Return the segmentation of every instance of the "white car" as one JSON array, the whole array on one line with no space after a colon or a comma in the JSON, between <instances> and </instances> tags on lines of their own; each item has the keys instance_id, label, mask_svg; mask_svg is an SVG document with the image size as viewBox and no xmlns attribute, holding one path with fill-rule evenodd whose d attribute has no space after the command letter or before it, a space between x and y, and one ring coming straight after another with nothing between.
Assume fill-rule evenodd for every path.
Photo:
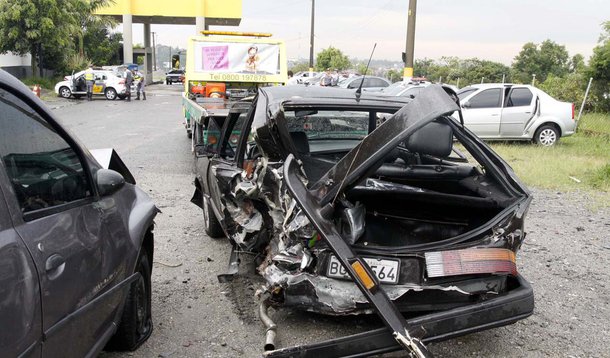
<instances>
[{"instance_id":1,"label":"white car","mask_svg":"<svg viewBox=\"0 0 610 358\"><path fill-rule=\"evenodd\" d=\"M94 70L95 82L93 86L93 95L103 95L106 99L111 100L118 98L125 98L127 95L127 90L125 84L125 80L116 72L108 70ZM85 71L80 71L73 75L64 77L64 81L57 83L54 90L57 95L64 98L71 98L69 97L79 98L86 95L86 82L84 78ZM133 93L135 89L132 85L131 92Z\"/></svg>"},{"instance_id":2,"label":"white car","mask_svg":"<svg viewBox=\"0 0 610 358\"><path fill-rule=\"evenodd\" d=\"M368 76L358 76L346 78L339 81L338 86L339 88L355 89L359 88L361 83L364 81L362 88L363 91L378 92L387 87L391 85L391 84L387 79L379 77L366 75Z\"/></svg>"},{"instance_id":3,"label":"white car","mask_svg":"<svg viewBox=\"0 0 610 358\"><path fill-rule=\"evenodd\" d=\"M310 72L308 71L301 71L293 75L293 77L288 80L287 85L290 85L303 84L305 80L307 80L318 75L318 72L312 72L310 77Z\"/></svg>"},{"instance_id":4,"label":"white car","mask_svg":"<svg viewBox=\"0 0 610 358\"><path fill-rule=\"evenodd\" d=\"M560 138L574 134L576 125L574 118L574 104L556 100L543 91L530 85L510 84L476 84L461 89L458 93L460 100L465 125L479 137L488 140L532 140L539 145L550 146L555 145Z\"/></svg>"}]
</instances>

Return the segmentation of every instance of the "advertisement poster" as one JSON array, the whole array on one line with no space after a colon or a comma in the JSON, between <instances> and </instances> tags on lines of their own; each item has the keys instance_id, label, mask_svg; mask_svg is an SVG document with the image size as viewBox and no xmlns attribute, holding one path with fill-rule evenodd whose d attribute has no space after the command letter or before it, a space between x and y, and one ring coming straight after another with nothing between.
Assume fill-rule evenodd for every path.
<instances>
[{"instance_id":1,"label":"advertisement poster","mask_svg":"<svg viewBox=\"0 0 610 358\"><path fill-rule=\"evenodd\" d=\"M280 74L279 57L280 50L278 44L246 43L210 42L196 42L194 47L195 57L195 72L235 73L269 75L275 75Z\"/></svg>"}]
</instances>

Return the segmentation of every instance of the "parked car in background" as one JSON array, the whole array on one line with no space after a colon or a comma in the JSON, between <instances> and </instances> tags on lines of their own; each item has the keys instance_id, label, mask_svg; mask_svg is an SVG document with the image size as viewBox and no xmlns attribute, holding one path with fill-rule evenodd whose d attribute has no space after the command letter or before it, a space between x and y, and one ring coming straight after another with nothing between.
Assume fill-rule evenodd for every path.
<instances>
[{"instance_id":1,"label":"parked car in background","mask_svg":"<svg viewBox=\"0 0 610 358\"><path fill-rule=\"evenodd\" d=\"M338 86L340 88L355 89L359 88L360 85L363 81L362 88L363 90L372 92L379 91L391 85L390 81L384 78L373 76L355 76L351 77L345 78L339 81Z\"/></svg>"},{"instance_id":2,"label":"parked car in background","mask_svg":"<svg viewBox=\"0 0 610 358\"><path fill-rule=\"evenodd\" d=\"M127 90L124 78L119 70L94 70L95 82L93 86L93 95L98 96L102 95L108 100L114 100L118 98L125 98L127 95ZM71 76L66 76L63 81L58 82L55 86L54 90L57 95L64 98L69 98L73 97L77 99L87 94L86 82L84 76L85 71L80 71Z\"/></svg>"},{"instance_id":3,"label":"parked car in background","mask_svg":"<svg viewBox=\"0 0 610 358\"><path fill-rule=\"evenodd\" d=\"M192 131L196 157L194 203L202 208L205 232L212 238L228 237L233 247L227 272L217 276L221 282L228 282L238 271L239 253L247 252L256 256L257 271L267 281L259 291L261 320L266 326L265 357L314 357L341 356L366 356L399 349L425 352L422 341L431 342L512 323L531 315L535 304L531 285L517 272L516 255L525 237L524 220L531 199L528 189L521 184L510 167L498 155L450 115L459 109L455 92L431 84L414 99L402 97L384 97L366 92L357 97L354 92L336 88L295 86L259 87L257 97L236 103L225 117L208 116L203 126ZM267 313L268 306L290 308L329 315L378 314L387 327L325 342L274 350L276 326ZM377 118L385 114L390 117L378 125Z\"/></svg>"},{"instance_id":4,"label":"parked car in background","mask_svg":"<svg viewBox=\"0 0 610 358\"><path fill-rule=\"evenodd\" d=\"M325 74L324 72L320 72L311 77L309 77L303 78L301 83L307 86L319 86L322 78Z\"/></svg>"},{"instance_id":5,"label":"parked car in background","mask_svg":"<svg viewBox=\"0 0 610 358\"><path fill-rule=\"evenodd\" d=\"M379 95L392 96L400 96L413 98L424 88L431 84L430 82L410 82L400 81L393 84L379 91Z\"/></svg>"},{"instance_id":6,"label":"parked car in background","mask_svg":"<svg viewBox=\"0 0 610 358\"><path fill-rule=\"evenodd\" d=\"M146 193L137 187L131 173L112 149L88 151L59 124L53 113L18 80L0 70L0 215L0 326L0 357L95 357L109 341L114 349L134 350L149 337L153 329L151 315L151 274L153 259L153 221L158 210Z\"/></svg>"},{"instance_id":7,"label":"parked car in background","mask_svg":"<svg viewBox=\"0 0 610 358\"><path fill-rule=\"evenodd\" d=\"M309 71L301 71L293 75L293 77L288 80L287 85L303 84L303 81L318 75L318 72L314 71L310 73Z\"/></svg>"},{"instance_id":8,"label":"parked car in background","mask_svg":"<svg viewBox=\"0 0 610 358\"><path fill-rule=\"evenodd\" d=\"M170 85L174 83L183 83L184 81L184 77L185 71L183 70L179 70L175 69L177 70L172 70L167 73L166 74L166 84Z\"/></svg>"},{"instance_id":9,"label":"parked car in background","mask_svg":"<svg viewBox=\"0 0 610 358\"><path fill-rule=\"evenodd\" d=\"M557 100L538 88L528 85L506 84L476 84L461 89L458 93L460 100L465 125L481 138L488 140L532 140L536 143L545 146L555 145L561 137L574 135L576 124L574 118L574 104Z\"/></svg>"}]
</instances>

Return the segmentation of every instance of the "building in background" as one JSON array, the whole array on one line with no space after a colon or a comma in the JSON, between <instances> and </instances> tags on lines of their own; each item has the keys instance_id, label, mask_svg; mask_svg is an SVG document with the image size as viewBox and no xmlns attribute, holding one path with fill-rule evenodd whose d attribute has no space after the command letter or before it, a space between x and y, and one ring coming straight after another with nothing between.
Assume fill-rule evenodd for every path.
<instances>
[{"instance_id":1,"label":"building in background","mask_svg":"<svg viewBox=\"0 0 610 358\"><path fill-rule=\"evenodd\" d=\"M16 77L22 79L28 77L32 75L31 62L31 57L29 54L22 56L15 55L10 52L6 54L0 54L0 68L1 68Z\"/></svg>"}]
</instances>

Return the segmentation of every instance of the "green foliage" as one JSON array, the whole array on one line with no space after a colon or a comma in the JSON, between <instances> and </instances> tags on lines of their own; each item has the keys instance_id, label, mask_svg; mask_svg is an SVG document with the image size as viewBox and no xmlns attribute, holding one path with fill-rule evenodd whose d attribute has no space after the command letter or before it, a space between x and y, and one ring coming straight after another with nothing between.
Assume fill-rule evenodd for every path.
<instances>
[{"instance_id":1,"label":"green foliage","mask_svg":"<svg viewBox=\"0 0 610 358\"><path fill-rule=\"evenodd\" d=\"M531 82L533 74L536 74L536 82L544 82L549 74L561 77L568 73L569 65L569 56L565 47L547 39L539 45L530 42L525 44L520 52L515 58L512 66L513 72L512 76L514 81L523 83L527 83Z\"/></svg>"},{"instance_id":2,"label":"green foliage","mask_svg":"<svg viewBox=\"0 0 610 358\"><path fill-rule=\"evenodd\" d=\"M92 17L92 10L108 2L105 0L2 0L0 6L0 53L12 52L19 55L30 53L32 57L32 69L36 73L39 67L39 63L42 58L41 68L47 68L59 71L65 70L67 56L75 51L76 44L75 39L82 38L88 18Z\"/></svg>"},{"instance_id":3,"label":"green foliage","mask_svg":"<svg viewBox=\"0 0 610 358\"><path fill-rule=\"evenodd\" d=\"M119 53L121 49L122 33L110 33L104 24L93 23L85 29L84 38L84 54L91 60L92 64L100 66L105 65L116 65L120 64L120 60Z\"/></svg>"},{"instance_id":4,"label":"green foliage","mask_svg":"<svg viewBox=\"0 0 610 358\"><path fill-rule=\"evenodd\" d=\"M604 191L605 206L610 205L610 176L608 172L610 164L609 137L586 131L581 131L590 121L610 123L610 117L606 114L587 114L582 117L579 132L572 136L562 138L554 147L544 147L532 145L528 143L491 143L491 147L506 160L525 183L537 187L564 190L587 190ZM576 178L581 181L580 184L569 177Z\"/></svg>"},{"instance_id":5,"label":"green foliage","mask_svg":"<svg viewBox=\"0 0 610 358\"><path fill-rule=\"evenodd\" d=\"M45 78L35 77L31 77L23 80L21 81L27 86L31 88L35 85L39 85L43 88L49 90L53 90L56 83L63 79L58 77L54 78Z\"/></svg>"},{"instance_id":6,"label":"green foliage","mask_svg":"<svg viewBox=\"0 0 610 358\"><path fill-rule=\"evenodd\" d=\"M559 77L552 74L548 76L546 80L542 83L538 84L538 87L556 99L563 101L572 102L579 106L582 102L587 82L587 81L583 75L578 73L572 73L563 77ZM587 101L590 107L591 104L591 97Z\"/></svg>"},{"instance_id":7,"label":"green foliage","mask_svg":"<svg viewBox=\"0 0 610 358\"><path fill-rule=\"evenodd\" d=\"M391 70L388 70L385 77L389 79L392 82L397 82L402 80L403 76L403 75L402 71L393 69L389 69Z\"/></svg>"},{"instance_id":8,"label":"green foliage","mask_svg":"<svg viewBox=\"0 0 610 358\"><path fill-rule=\"evenodd\" d=\"M74 53L67 57L66 64L66 73L78 72L87 67L91 65L91 60L85 56L78 53Z\"/></svg>"},{"instance_id":9,"label":"green foliage","mask_svg":"<svg viewBox=\"0 0 610 358\"><path fill-rule=\"evenodd\" d=\"M309 70L309 63L307 62L300 62L295 64L289 69L295 74L298 72L304 72Z\"/></svg>"},{"instance_id":10,"label":"green foliage","mask_svg":"<svg viewBox=\"0 0 610 358\"><path fill-rule=\"evenodd\" d=\"M367 70L367 64L365 63L359 63L355 65L356 74L357 73L363 75L372 75L373 70L369 67Z\"/></svg>"},{"instance_id":11,"label":"green foliage","mask_svg":"<svg viewBox=\"0 0 610 358\"><path fill-rule=\"evenodd\" d=\"M594 110L610 112L610 21L606 21L603 26L603 29L598 46L593 49L593 54L590 59L588 69L586 72L588 76L593 78L592 92L596 99L594 106Z\"/></svg>"},{"instance_id":12,"label":"green foliage","mask_svg":"<svg viewBox=\"0 0 610 358\"><path fill-rule=\"evenodd\" d=\"M417 77L425 77L432 81L439 81L439 79L444 83L453 84L457 85L459 80L459 85L463 87L469 84L480 83L483 78L483 82L501 82L504 76L506 82L510 81L510 69L506 66L500 63L487 60L482 60L477 58L461 59L457 57L441 57L440 60L435 61L427 58L415 61L414 75Z\"/></svg>"},{"instance_id":13,"label":"green foliage","mask_svg":"<svg viewBox=\"0 0 610 358\"><path fill-rule=\"evenodd\" d=\"M351 67L351 63L347 56L343 54L340 50L332 46L319 52L316 57L316 69L321 71L329 68L332 70L336 69L341 70L347 69Z\"/></svg>"}]
</instances>

